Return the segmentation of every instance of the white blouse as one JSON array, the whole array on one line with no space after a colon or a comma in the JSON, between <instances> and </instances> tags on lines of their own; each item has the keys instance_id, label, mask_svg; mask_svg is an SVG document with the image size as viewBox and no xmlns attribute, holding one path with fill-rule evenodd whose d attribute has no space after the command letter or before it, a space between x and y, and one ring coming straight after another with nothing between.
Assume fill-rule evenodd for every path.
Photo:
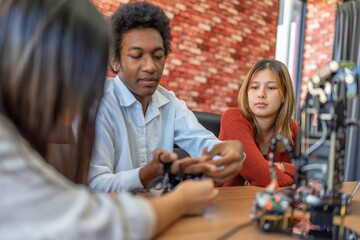
<instances>
[{"instance_id":1,"label":"white blouse","mask_svg":"<svg viewBox=\"0 0 360 240\"><path fill-rule=\"evenodd\" d=\"M34 151L13 125L4 117L0 115L0 239L149 239L154 234L156 219L154 210L149 202L140 197L135 197L126 192L113 196L100 193L96 194L92 193L84 186L76 185L69 181L44 161L38 153Z\"/></svg>"}]
</instances>

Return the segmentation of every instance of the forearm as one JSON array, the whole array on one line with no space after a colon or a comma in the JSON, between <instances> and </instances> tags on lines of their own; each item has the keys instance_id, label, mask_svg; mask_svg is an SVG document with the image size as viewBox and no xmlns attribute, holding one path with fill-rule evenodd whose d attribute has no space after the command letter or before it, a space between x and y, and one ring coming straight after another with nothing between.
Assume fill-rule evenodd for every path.
<instances>
[{"instance_id":1,"label":"forearm","mask_svg":"<svg viewBox=\"0 0 360 240\"><path fill-rule=\"evenodd\" d=\"M242 177L252 185L255 186L265 187L266 186L270 183L271 179L269 164L270 163L266 161L266 162L262 164L258 163L259 164L255 166L249 165L251 166L244 166L244 168L240 173ZM275 166L275 170L277 174L277 176L278 182L281 187L286 186L288 186L292 184L294 180L293 177L285 172L281 171L277 166Z\"/></svg>"},{"instance_id":2,"label":"forearm","mask_svg":"<svg viewBox=\"0 0 360 240\"><path fill-rule=\"evenodd\" d=\"M156 176L151 174L151 175L147 173L147 169L144 167L145 168L141 168L139 172L140 182L141 180L142 185L146 187L153 179L155 179Z\"/></svg>"},{"instance_id":3,"label":"forearm","mask_svg":"<svg viewBox=\"0 0 360 240\"><path fill-rule=\"evenodd\" d=\"M174 191L174 192L169 193L160 198L156 199L149 199L153 207L157 217L157 223L155 232L158 234L162 231L168 226L176 220L182 216L185 215L188 210L188 207L185 200L183 195L179 192Z\"/></svg>"},{"instance_id":4,"label":"forearm","mask_svg":"<svg viewBox=\"0 0 360 240\"><path fill-rule=\"evenodd\" d=\"M296 169L294 164L289 163L285 162L282 162L282 164L284 168L284 172L293 178L294 178L295 174L295 169Z\"/></svg>"},{"instance_id":5,"label":"forearm","mask_svg":"<svg viewBox=\"0 0 360 240\"><path fill-rule=\"evenodd\" d=\"M291 176L285 172L282 172L282 171L278 169L277 172L277 176L278 182L280 187L290 186L294 181L294 180L293 176Z\"/></svg>"},{"instance_id":6,"label":"forearm","mask_svg":"<svg viewBox=\"0 0 360 240\"><path fill-rule=\"evenodd\" d=\"M155 160L153 160L148 164L144 167L139 170L139 177L141 182L144 187L146 187L153 181L163 173L163 164L160 163L157 159Z\"/></svg>"}]
</instances>

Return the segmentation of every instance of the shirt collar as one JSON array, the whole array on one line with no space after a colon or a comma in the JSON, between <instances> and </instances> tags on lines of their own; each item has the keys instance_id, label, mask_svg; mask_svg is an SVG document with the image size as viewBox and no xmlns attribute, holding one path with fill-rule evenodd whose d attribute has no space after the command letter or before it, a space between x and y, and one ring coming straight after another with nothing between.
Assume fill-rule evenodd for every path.
<instances>
[{"instance_id":1,"label":"shirt collar","mask_svg":"<svg viewBox=\"0 0 360 240\"><path fill-rule=\"evenodd\" d=\"M121 80L118 76L117 76L112 79L112 81L113 81L115 97L118 99L120 106L122 106L127 107L133 104L137 101L133 94L131 92Z\"/></svg>"}]
</instances>

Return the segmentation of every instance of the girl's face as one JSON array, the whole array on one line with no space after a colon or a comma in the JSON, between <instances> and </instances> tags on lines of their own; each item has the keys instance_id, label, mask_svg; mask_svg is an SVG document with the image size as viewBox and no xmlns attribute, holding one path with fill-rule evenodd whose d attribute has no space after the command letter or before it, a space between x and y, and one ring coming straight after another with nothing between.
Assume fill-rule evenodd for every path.
<instances>
[{"instance_id":1,"label":"girl's face","mask_svg":"<svg viewBox=\"0 0 360 240\"><path fill-rule=\"evenodd\" d=\"M256 73L253 77L251 82L247 94L248 94L249 106L251 111L255 116L255 118L276 118L279 110L282 103L282 98L276 78L275 74L269 69L265 69Z\"/></svg>"}]
</instances>

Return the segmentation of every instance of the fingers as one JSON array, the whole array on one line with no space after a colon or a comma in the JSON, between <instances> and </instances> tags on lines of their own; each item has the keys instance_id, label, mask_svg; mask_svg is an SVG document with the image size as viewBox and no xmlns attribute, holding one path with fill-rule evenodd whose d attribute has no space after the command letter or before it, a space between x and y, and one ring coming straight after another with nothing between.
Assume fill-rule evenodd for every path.
<instances>
[{"instance_id":1,"label":"fingers","mask_svg":"<svg viewBox=\"0 0 360 240\"><path fill-rule=\"evenodd\" d=\"M239 173L242 167L243 152L243 148L241 143L237 141L225 141L227 142L222 142L214 146L209 152L207 148L202 149L203 155L197 158L187 157L179 160L177 155L173 153L170 153L164 150L157 150L154 154L154 160L156 159L157 163L162 163L173 162L170 171L174 175L203 173L207 176L211 178L217 183L222 183Z\"/></svg>"},{"instance_id":2,"label":"fingers","mask_svg":"<svg viewBox=\"0 0 360 240\"><path fill-rule=\"evenodd\" d=\"M140 179L143 185L146 186L157 177L164 173L164 163L175 161L178 158L176 153L171 153L163 149L157 149L159 150L155 150L153 154L153 158L147 165L140 169L139 173Z\"/></svg>"},{"instance_id":3,"label":"fingers","mask_svg":"<svg viewBox=\"0 0 360 240\"><path fill-rule=\"evenodd\" d=\"M239 173L241 169L246 156L243 151L243 145L238 141L227 141L216 145L208 152L205 148L203 152L208 158L215 159L211 163L217 167L217 171L209 171L205 172L205 175L213 179L217 183L223 183L234 176Z\"/></svg>"},{"instance_id":4,"label":"fingers","mask_svg":"<svg viewBox=\"0 0 360 240\"><path fill-rule=\"evenodd\" d=\"M215 171L217 170L215 165L209 162L207 158L203 156L198 158L193 158L189 157L178 160L174 162L173 163L171 167L171 173L175 174L179 174L186 173L186 174L193 173L201 173L209 171Z\"/></svg>"},{"instance_id":5,"label":"fingers","mask_svg":"<svg viewBox=\"0 0 360 240\"><path fill-rule=\"evenodd\" d=\"M214 164L218 166L225 165L235 161L239 161L243 160L244 156L243 152L243 148L242 144L238 141L228 140L230 141L223 142L216 145L210 150L212 151L207 151L205 148L203 151L204 155L208 156L207 157L212 159L217 158Z\"/></svg>"},{"instance_id":6,"label":"fingers","mask_svg":"<svg viewBox=\"0 0 360 240\"><path fill-rule=\"evenodd\" d=\"M219 192L219 191L216 187L215 189L215 185L213 181L214 180L208 179L204 179L200 181L202 181L205 182L210 189L212 189L212 193L210 195L209 200L212 201L216 198Z\"/></svg>"},{"instance_id":7,"label":"fingers","mask_svg":"<svg viewBox=\"0 0 360 240\"><path fill-rule=\"evenodd\" d=\"M217 188L214 188L211 199L211 203L215 198L216 200L217 195L218 197L219 191Z\"/></svg>"},{"instance_id":8,"label":"fingers","mask_svg":"<svg viewBox=\"0 0 360 240\"><path fill-rule=\"evenodd\" d=\"M200 184L201 183L204 185L203 188L208 188L208 191L210 191L210 193L208 197L208 201L211 202L216 198L219 192L219 191L216 187L215 189L215 185L212 179L204 179L200 180Z\"/></svg>"},{"instance_id":9,"label":"fingers","mask_svg":"<svg viewBox=\"0 0 360 240\"><path fill-rule=\"evenodd\" d=\"M184 172L184 169L186 169L193 164L195 164L199 162L199 159L195 158L187 157L180 160L174 161L171 167L171 173L174 174L179 174Z\"/></svg>"},{"instance_id":10,"label":"fingers","mask_svg":"<svg viewBox=\"0 0 360 240\"><path fill-rule=\"evenodd\" d=\"M207 155L208 153L208 147L206 147L202 149L202 155Z\"/></svg>"},{"instance_id":11,"label":"fingers","mask_svg":"<svg viewBox=\"0 0 360 240\"><path fill-rule=\"evenodd\" d=\"M204 179L206 180L202 180L196 181L190 180L180 183L175 191L180 191L184 197L188 207L187 214L193 215L195 214L199 214L203 213L206 209L213 201L217 197L218 193L218 189L214 188L214 184L212 180L208 179Z\"/></svg>"},{"instance_id":12,"label":"fingers","mask_svg":"<svg viewBox=\"0 0 360 240\"><path fill-rule=\"evenodd\" d=\"M185 173L193 173L191 174L202 173L213 172L217 171L217 167L213 164L208 162L204 162L195 164L189 166L182 171Z\"/></svg>"},{"instance_id":13,"label":"fingers","mask_svg":"<svg viewBox=\"0 0 360 240\"><path fill-rule=\"evenodd\" d=\"M242 167L242 162L238 161L236 161L232 163L225 166L220 170L215 171L211 171L205 172L205 174L206 176L211 178L217 183L221 183L221 184L225 182L231 178L235 175L239 173Z\"/></svg>"},{"instance_id":14,"label":"fingers","mask_svg":"<svg viewBox=\"0 0 360 240\"><path fill-rule=\"evenodd\" d=\"M197 197L201 199L206 202L211 202L217 197L218 193L218 189L215 188L215 186L214 182L210 179L202 179L197 181L193 180L187 180L181 183L177 186L175 190L179 190L183 192L185 195L189 195L189 196L193 201Z\"/></svg>"},{"instance_id":15,"label":"fingers","mask_svg":"<svg viewBox=\"0 0 360 240\"><path fill-rule=\"evenodd\" d=\"M155 150L153 154L153 161L157 161L162 164L172 162L178 159L178 155L175 153L169 152L163 149L157 149L159 150Z\"/></svg>"},{"instance_id":16,"label":"fingers","mask_svg":"<svg viewBox=\"0 0 360 240\"><path fill-rule=\"evenodd\" d=\"M208 151L208 148L207 147L202 150L202 154L203 156L207 156L209 159L213 159L216 155L221 155L221 151L223 143L221 143L216 145L210 150L212 151Z\"/></svg>"}]
</instances>

